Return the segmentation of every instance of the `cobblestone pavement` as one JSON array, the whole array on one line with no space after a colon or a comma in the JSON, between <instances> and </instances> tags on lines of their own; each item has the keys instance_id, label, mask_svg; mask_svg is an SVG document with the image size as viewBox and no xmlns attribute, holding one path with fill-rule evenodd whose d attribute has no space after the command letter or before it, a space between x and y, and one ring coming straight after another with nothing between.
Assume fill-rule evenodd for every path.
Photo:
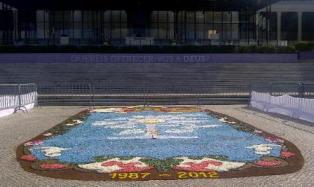
<instances>
[{"instance_id":1,"label":"cobblestone pavement","mask_svg":"<svg viewBox=\"0 0 314 187\"><path fill-rule=\"evenodd\" d=\"M305 165L300 171L292 174L284 175L260 177L254 177L227 179L205 180L187 180L165 181L129 182L90 182L84 181L62 180L43 177L27 172L20 168L19 164L16 160L15 155L15 149L21 143L37 135L61 122L70 116L84 109L81 107L42 107L34 109L27 114L20 113L0 119L0 186L16 187L23 186L58 186L114 186L149 186L151 187L158 186L162 187L167 186L193 186L197 187L210 186L278 186L293 187L314 186L314 127L308 126L295 121L289 121L247 109L243 106L207 106L206 108L232 116L266 131L287 139L295 144L301 151L305 159Z\"/></svg>"}]
</instances>

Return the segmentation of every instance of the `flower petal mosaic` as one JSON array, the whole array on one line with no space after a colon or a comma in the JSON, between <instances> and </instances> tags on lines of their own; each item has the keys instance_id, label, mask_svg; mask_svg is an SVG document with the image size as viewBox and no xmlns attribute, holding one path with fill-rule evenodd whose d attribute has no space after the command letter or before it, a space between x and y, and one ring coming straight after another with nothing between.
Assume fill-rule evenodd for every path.
<instances>
[{"instance_id":1,"label":"flower petal mosaic","mask_svg":"<svg viewBox=\"0 0 314 187\"><path fill-rule=\"evenodd\" d=\"M252 176L290 173L300 169L303 164L303 158L296 146L286 140L263 131L225 115L192 107L145 107L135 106L129 107L103 108L84 111L36 137L20 145L17 150L18 159L25 170L45 176L68 179L87 180L148 180L157 179L161 180L178 179L196 179L205 178L209 179Z\"/></svg>"}]
</instances>

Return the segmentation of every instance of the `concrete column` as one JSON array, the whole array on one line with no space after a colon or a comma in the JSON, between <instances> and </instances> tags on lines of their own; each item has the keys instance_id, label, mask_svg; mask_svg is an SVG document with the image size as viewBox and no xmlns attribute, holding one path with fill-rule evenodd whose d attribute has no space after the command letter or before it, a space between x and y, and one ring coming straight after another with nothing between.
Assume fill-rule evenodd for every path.
<instances>
[{"instance_id":1,"label":"concrete column","mask_svg":"<svg viewBox=\"0 0 314 187\"><path fill-rule=\"evenodd\" d=\"M256 30L256 41L259 46L259 31L260 27L259 22L259 12L257 12L255 16L255 22L256 26L255 24Z\"/></svg>"},{"instance_id":2,"label":"concrete column","mask_svg":"<svg viewBox=\"0 0 314 187\"><path fill-rule=\"evenodd\" d=\"M233 12L232 18L232 22L235 23L237 23L237 27L232 29L233 34L232 38L234 39L232 40L236 40L239 41L240 37L239 36L239 23L238 25L239 21L239 12Z\"/></svg>"},{"instance_id":3,"label":"concrete column","mask_svg":"<svg viewBox=\"0 0 314 187\"><path fill-rule=\"evenodd\" d=\"M302 13L304 12L298 12L298 41L302 41L302 31L303 33L302 28Z\"/></svg>"},{"instance_id":4,"label":"concrete column","mask_svg":"<svg viewBox=\"0 0 314 187\"><path fill-rule=\"evenodd\" d=\"M282 16L282 12L277 12L277 41L280 42L281 40L281 34L282 28L281 30Z\"/></svg>"}]
</instances>

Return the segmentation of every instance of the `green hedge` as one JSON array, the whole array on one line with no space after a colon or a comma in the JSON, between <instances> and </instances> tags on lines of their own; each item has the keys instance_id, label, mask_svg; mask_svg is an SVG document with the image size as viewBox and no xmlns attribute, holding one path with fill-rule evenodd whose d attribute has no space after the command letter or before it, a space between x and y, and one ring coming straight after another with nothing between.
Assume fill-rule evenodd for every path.
<instances>
[{"instance_id":1,"label":"green hedge","mask_svg":"<svg viewBox=\"0 0 314 187\"><path fill-rule=\"evenodd\" d=\"M294 47L280 47L262 46L248 46L246 47L239 47L237 52L240 53L295 53L296 51Z\"/></svg>"},{"instance_id":2,"label":"green hedge","mask_svg":"<svg viewBox=\"0 0 314 187\"><path fill-rule=\"evenodd\" d=\"M309 51L314 51L314 43L310 42L302 42L295 44L295 46L296 50L300 52Z\"/></svg>"},{"instance_id":3,"label":"green hedge","mask_svg":"<svg viewBox=\"0 0 314 187\"><path fill-rule=\"evenodd\" d=\"M127 46L122 47L106 46L80 46L82 47L74 46L22 46L18 47L6 46L0 46L0 53L292 53L296 52L296 48L292 47L277 47L249 46L245 47L233 46L161 46L163 47L155 46L129 47Z\"/></svg>"}]
</instances>

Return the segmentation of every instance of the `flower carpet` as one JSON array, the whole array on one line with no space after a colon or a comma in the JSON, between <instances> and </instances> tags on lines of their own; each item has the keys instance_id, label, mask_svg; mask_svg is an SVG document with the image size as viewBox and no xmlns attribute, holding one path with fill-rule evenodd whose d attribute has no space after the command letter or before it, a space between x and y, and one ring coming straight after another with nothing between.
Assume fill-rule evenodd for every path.
<instances>
[{"instance_id":1,"label":"flower carpet","mask_svg":"<svg viewBox=\"0 0 314 187\"><path fill-rule=\"evenodd\" d=\"M288 141L258 129L226 115L191 107L143 107L136 106L130 107L103 108L83 111L34 138L20 145L17 150L17 158L24 170L41 175L56 178L83 180L151 180L156 179L160 180L183 179L210 179L240 177L272 175L291 173L301 169L303 165L303 158L297 147Z\"/></svg>"}]
</instances>

